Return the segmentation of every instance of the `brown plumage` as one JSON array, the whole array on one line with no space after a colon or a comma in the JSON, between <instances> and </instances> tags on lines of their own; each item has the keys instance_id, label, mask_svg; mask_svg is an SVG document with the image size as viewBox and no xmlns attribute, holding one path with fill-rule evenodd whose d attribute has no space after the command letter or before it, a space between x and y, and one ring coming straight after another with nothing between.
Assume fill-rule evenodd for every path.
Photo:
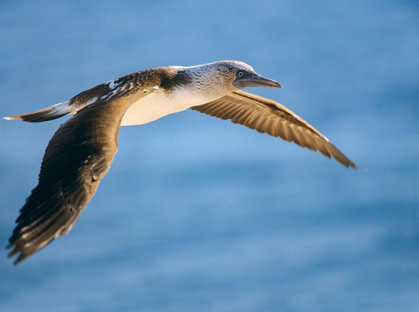
<instances>
[{"instance_id":1,"label":"brown plumage","mask_svg":"<svg viewBox=\"0 0 419 312\"><path fill-rule=\"evenodd\" d=\"M333 157L342 164L347 167L357 168L357 166L335 147L329 140L313 127L301 118L283 106L278 103L268 99L242 91L235 91L219 99L203 105L192 107L191 109L216 117L226 120L230 119L233 123L237 123L262 133L266 133L275 137L280 137L287 141L292 141L301 146L306 147L314 151L319 151L328 158Z\"/></svg>"},{"instance_id":2,"label":"brown plumage","mask_svg":"<svg viewBox=\"0 0 419 312\"><path fill-rule=\"evenodd\" d=\"M75 116L60 126L48 144L41 167L38 185L33 191L20 211L16 226L10 239L7 248L15 247L8 255L8 258L20 253L14 262L15 265L25 259L46 245L53 239L61 236L69 232L77 220L83 210L95 193L100 181L106 174L110 167L117 149L117 140L120 124L126 110L132 103L155 91L152 86L157 82L153 79L146 83L139 81L134 81L137 85L132 85L129 97L127 92L101 100L80 110Z\"/></svg>"},{"instance_id":3,"label":"brown plumage","mask_svg":"<svg viewBox=\"0 0 419 312\"><path fill-rule=\"evenodd\" d=\"M67 114L76 115L60 126L48 144L41 167L38 184L33 191L22 208L7 248L13 248L8 257L16 256L15 265L42 248L54 239L69 232L96 191L100 180L107 174L117 149L117 139L120 125L133 125L147 123L167 115L190 108L223 119L227 119L263 133L282 138L334 158L347 167L357 168L357 166L332 145L323 135L302 119L278 103L238 90L249 87L262 86L277 88L281 86L277 82L260 76L247 64L235 61L224 61L189 67L168 66L140 71L102 84L82 92L65 102L34 112L5 118L10 120L19 119L30 122L39 122L54 119Z\"/></svg>"}]
</instances>

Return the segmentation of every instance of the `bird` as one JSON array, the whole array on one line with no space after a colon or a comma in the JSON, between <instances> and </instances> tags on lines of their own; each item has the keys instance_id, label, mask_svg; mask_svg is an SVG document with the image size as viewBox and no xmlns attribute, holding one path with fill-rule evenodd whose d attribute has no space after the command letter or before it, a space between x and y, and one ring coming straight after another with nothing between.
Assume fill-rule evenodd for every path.
<instances>
[{"instance_id":1,"label":"bird","mask_svg":"<svg viewBox=\"0 0 419 312\"><path fill-rule=\"evenodd\" d=\"M21 209L7 247L12 249L7 257L17 256L14 261L15 265L37 252L55 239L70 231L97 190L100 181L107 173L117 151L117 140L120 126L141 125L151 122L167 115L190 109L215 117L245 126L251 129L290 141L314 151L319 151L328 158L332 157L346 167L357 169L357 165L330 143L328 139L312 126L290 110L275 101L243 91L244 88L259 87L283 88L277 81L260 76L249 64L238 61L220 61L194 66L164 66L139 71L98 85L76 95L69 100L37 111L4 118L8 120L21 120L34 123L52 120L69 114L74 115L61 125L50 140L43 158L39 175L38 185L34 188Z\"/></svg>"}]
</instances>

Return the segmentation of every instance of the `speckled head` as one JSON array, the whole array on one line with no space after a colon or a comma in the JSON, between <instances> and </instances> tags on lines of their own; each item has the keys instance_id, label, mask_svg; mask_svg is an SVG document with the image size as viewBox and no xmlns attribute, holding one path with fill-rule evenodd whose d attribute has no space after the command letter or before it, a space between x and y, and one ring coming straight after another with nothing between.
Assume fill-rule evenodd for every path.
<instances>
[{"instance_id":1,"label":"speckled head","mask_svg":"<svg viewBox=\"0 0 419 312\"><path fill-rule=\"evenodd\" d=\"M242 89L252 87L262 87L281 88L281 86L278 82L264 77L255 72L253 68L249 65L243 62L237 61L232 61L228 60L226 61L220 61L206 64L202 65L201 69L212 71L212 73L217 72L217 76L221 77L224 82L228 84L235 89Z\"/></svg>"}]
</instances>

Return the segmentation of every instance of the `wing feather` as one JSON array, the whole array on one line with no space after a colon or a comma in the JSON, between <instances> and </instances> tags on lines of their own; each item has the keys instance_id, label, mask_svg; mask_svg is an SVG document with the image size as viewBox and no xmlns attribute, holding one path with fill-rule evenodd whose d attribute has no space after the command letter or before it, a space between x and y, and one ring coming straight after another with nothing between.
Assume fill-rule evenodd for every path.
<instances>
[{"instance_id":1,"label":"wing feather","mask_svg":"<svg viewBox=\"0 0 419 312\"><path fill-rule=\"evenodd\" d=\"M41 167L38 184L33 191L20 211L16 226L9 240L8 248L14 247L7 257L18 255L14 263L17 264L43 247L53 240L69 232L88 203L95 193L100 181L107 174L117 149L117 140L120 124L126 109L133 103L154 91L153 87L155 83L149 85L139 84L142 90L147 89L148 92L134 92L136 88L117 96L98 101L78 111L76 115L60 126L50 141L46 150Z\"/></svg>"},{"instance_id":2,"label":"wing feather","mask_svg":"<svg viewBox=\"0 0 419 312\"><path fill-rule=\"evenodd\" d=\"M234 123L240 124L263 133L267 133L272 136L281 138L287 141L292 141L301 146L306 147L314 151L319 151L328 158L332 157L342 164L347 167L358 168L354 163L341 152L324 136L312 126L297 115L280 104L271 100L242 91L235 91L221 98L206 104L192 107L192 109L224 120L229 119Z\"/></svg>"}]
</instances>

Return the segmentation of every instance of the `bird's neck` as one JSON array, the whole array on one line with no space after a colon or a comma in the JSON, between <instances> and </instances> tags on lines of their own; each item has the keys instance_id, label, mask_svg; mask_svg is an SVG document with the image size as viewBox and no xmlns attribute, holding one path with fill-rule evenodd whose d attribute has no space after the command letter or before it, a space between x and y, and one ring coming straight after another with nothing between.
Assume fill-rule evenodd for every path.
<instances>
[{"instance_id":1,"label":"bird's neck","mask_svg":"<svg viewBox=\"0 0 419 312\"><path fill-rule=\"evenodd\" d=\"M222 73L215 68L209 65L212 64L207 64L203 65L187 67L182 69L190 78L190 83L187 84L186 89L183 85L184 90L186 90L196 95L196 96L205 97L210 101L214 100L223 96L235 90L235 89Z\"/></svg>"}]
</instances>

